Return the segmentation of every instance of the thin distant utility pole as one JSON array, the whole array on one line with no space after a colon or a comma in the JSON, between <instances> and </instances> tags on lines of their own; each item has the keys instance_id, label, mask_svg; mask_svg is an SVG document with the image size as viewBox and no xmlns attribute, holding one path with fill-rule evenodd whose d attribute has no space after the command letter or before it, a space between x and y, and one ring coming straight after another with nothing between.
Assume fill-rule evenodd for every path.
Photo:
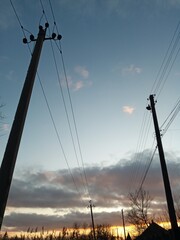
<instances>
[{"instance_id":1,"label":"thin distant utility pole","mask_svg":"<svg viewBox=\"0 0 180 240\"><path fill-rule=\"evenodd\" d=\"M124 214L123 209L121 210L122 216L123 227L124 233L124 239L126 240L126 236L125 225Z\"/></svg>"},{"instance_id":2,"label":"thin distant utility pole","mask_svg":"<svg viewBox=\"0 0 180 240\"><path fill-rule=\"evenodd\" d=\"M147 106L147 110L151 110L153 118L155 131L156 133L157 143L159 154L161 167L163 179L165 189L167 204L169 213L170 223L171 221L171 226L173 233L174 240L176 240L180 238L176 216L175 211L173 199L170 185L168 173L165 159L164 152L161 139L157 117L155 107L154 99L154 95L149 95L150 105Z\"/></svg>"},{"instance_id":3,"label":"thin distant utility pole","mask_svg":"<svg viewBox=\"0 0 180 240\"><path fill-rule=\"evenodd\" d=\"M94 240L96 240L95 231L95 229L94 220L92 207L94 207L94 205L92 205L92 201L90 200L89 202L89 206L88 206L90 209L91 216L92 224L93 232L93 236Z\"/></svg>"},{"instance_id":4,"label":"thin distant utility pole","mask_svg":"<svg viewBox=\"0 0 180 240\"><path fill-rule=\"evenodd\" d=\"M41 52L44 40L51 39L55 39L57 34L53 33L51 38L45 38L47 29L50 25L46 22L44 30L42 26L39 26L39 32L36 40L33 35L30 35L30 41L36 41L32 56L26 77L18 105L13 123L5 151L0 170L0 231L1 229L3 220L6 206L10 188L12 180L14 170L17 156L20 144L22 134L26 117L31 96L34 83L37 70ZM28 42L25 37L22 42L26 43ZM61 35L58 35L57 38L59 40L61 39Z\"/></svg>"}]
</instances>

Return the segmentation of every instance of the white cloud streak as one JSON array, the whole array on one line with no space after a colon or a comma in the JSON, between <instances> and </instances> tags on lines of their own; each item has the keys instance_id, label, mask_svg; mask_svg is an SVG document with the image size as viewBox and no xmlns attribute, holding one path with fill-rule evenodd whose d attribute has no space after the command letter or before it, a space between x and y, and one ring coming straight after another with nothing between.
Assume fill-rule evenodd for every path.
<instances>
[{"instance_id":1,"label":"white cloud streak","mask_svg":"<svg viewBox=\"0 0 180 240\"><path fill-rule=\"evenodd\" d=\"M138 67L133 64L131 64L131 65L122 69L122 73L127 74L140 74L142 72L142 68Z\"/></svg>"}]
</instances>

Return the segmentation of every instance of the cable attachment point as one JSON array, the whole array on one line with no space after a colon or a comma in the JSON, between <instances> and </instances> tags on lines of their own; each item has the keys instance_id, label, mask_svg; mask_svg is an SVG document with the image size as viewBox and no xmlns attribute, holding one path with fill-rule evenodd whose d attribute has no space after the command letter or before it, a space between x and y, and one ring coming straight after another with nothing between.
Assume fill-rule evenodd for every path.
<instances>
[{"instance_id":1,"label":"cable attachment point","mask_svg":"<svg viewBox=\"0 0 180 240\"><path fill-rule=\"evenodd\" d=\"M30 40L33 41L34 41L34 35L31 34L30 36Z\"/></svg>"},{"instance_id":2,"label":"cable attachment point","mask_svg":"<svg viewBox=\"0 0 180 240\"><path fill-rule=\"evenodd\" d=\"M149 104L146 108L147 110L151 110L151 106Z\"/></svg>"},{"instance_id":3,"label":"cable attachment point","mask_svg":"<svg viewBox=\"0 0 180 240\"><path fill-rule=\"evenodd\" d=\"M39 26L39 30L43 30L43 28L40 24Z\"/></svg>"},{"instance_id":4,"label":"cable attachment point","mask_svg":"<svg viewBox=\"0 0 180 240\"><path fill-rule=\"evenodd\" d=\"M57 39L60 40L62 39L62 35L58 34Z\"/></svg>"},{"instance_id":5,"label":"cable attachment point","mask_svg":"<svg viewBox=\"0 0 180 240\"><path fill-rule=\"evenodd\" d=\"M27 38L23 38L23 43L26 44L28 43Z\"/></svg>"},{"instance_id":6,"label":"cable attachment point","mask_svg":"<svg viewBox=\"0 0 180 240\"><path fill-rule=\"evenodd\" d=\"M56 35L56 33L52 33L52 39L55 39Z\"/></svg>"},{"instance_id":7,"label":"cable attachment point","mask_svg":"<svg viewBox=\"0 0 180 240\"><path fill-rule=\"evenodd\" d=\"M49 23L47 23L49 22L45 23L45 28L48 28L49 27Z\"/></svg>"}]
</instances>

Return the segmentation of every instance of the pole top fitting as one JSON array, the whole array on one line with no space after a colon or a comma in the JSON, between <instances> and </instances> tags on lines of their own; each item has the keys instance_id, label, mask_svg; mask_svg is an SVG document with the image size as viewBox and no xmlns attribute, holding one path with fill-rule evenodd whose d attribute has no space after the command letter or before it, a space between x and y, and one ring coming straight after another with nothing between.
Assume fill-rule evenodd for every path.
<instances>
[{"instance_id":1,"label":"pole top fitting","mask_svg":"<svg viewBox=\"0 0 180 240\"><path fill-rule=\"evenodd\" d=\"M45 28L48 28L49 27L49 23L47 21L45 24Z\"/></svg>"},{"instance_id":2,"label":"pole top fitting","mask_svg":"<svg viewBox=\"0 0 180 240\"><path fill-rule=\"evenodd\" d=\"M149 104L146 108L147 110L151 110L151 106Z\"/></svg>"},{"instance_id":3,"label":"pole top fitting","mask_svg":"<svg viewBox=\"0 0 180 240\"><path fill-rule=\"evenodd\" d=\"M40 24L39 29L40 30L44 29L43 28Z\"/></svg>"}]
</instances>

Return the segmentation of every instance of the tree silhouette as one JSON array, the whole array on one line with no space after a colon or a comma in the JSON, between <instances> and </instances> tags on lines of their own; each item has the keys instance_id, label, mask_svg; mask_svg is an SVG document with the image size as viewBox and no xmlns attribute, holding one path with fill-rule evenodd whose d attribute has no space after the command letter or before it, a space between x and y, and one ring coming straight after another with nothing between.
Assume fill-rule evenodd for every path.
<instances>
[{"instance_id":1,"label":"tree silhouette","mask_svg":"<svg viewBox=\"0 0 180 240\"><path fill-rule=\"evenodd\" d=\"M138 234L141 234L144 229L148 226L149 221L148 212L150 208L150 204L152 200L152 199L148 192L141 188L138 192L137 190L133 193L129 193L129 196L128 196L130 203L130 209L127 213L127 217L126 215L127 220L130 224L134 225Z\"/></svg>"}]
</instances>

